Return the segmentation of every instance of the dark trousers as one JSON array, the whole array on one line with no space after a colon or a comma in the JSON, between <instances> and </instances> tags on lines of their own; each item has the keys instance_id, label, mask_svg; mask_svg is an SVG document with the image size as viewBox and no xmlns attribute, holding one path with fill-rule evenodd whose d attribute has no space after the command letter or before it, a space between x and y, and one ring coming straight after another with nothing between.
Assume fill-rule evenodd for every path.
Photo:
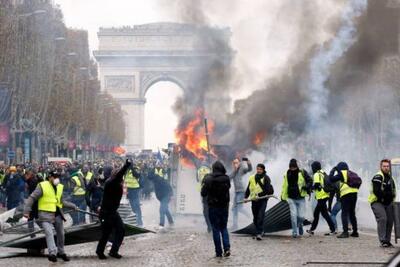
<instances>
[{"instance_id":1,"label":"dark trousers","mask_svg":"<svg viewBox=\"0 0 400 267\"><path fill-rule=\"evenodd\" d=\"M357 221L355 212L357 200L357 193L350 193L340 198L342 199L341 200L342 206L342 214L341 219L342 217L343 232L348 232L348 219L349 221L349 218L353 228L353 232L356 233L358 232Z\"/></svg>"},{"instance_id":2,"label":"dark trousers","mask_svg":"<svg viewBox=\"0 0 400 267\"><path fill-rule=\"evenodd\" d=\"M376 202L372 203L371 207L376 219L377 223L377 229L379 241L382 243L385 242L390 242L391 240L392 231L394 220L394 213L393 202L388 205L383 205L382 203Z\"/></svg>"},{"instance_id":3,"label":"dark trousers","mask_svg":"<svg viewBox=\"0 0 400 267\"><path fill-rule=\"evenodd\" d=\"M309 229L312 231L314 231L317 227L319 220L320 214L321 214L328 224L331 232L335 232L335 225L328 213L327 204L328 198L324 199L321 199L317 200L317 205L315 208L313 216L314 214L314 216L311 228Z\"/></svg>"},{"instance_id":4,"label":"dark trousers","mask_svg":"<svg viewBox=\"0 0 400 267\"><path fill-rule=\"evenodd\" d=\"M207 225L207 231L210 232L211 232L212 229L209 216L209 208L208 204L207 199L206 197L202 197L203 214L203 215L205 219L205 221Z\"/></svg>"},{"instance_id":5,"label":"dark trousers","mask_svg":"<svg viewBox=\"0 0 400 267\"><path fill-rule=\"evenodd\" d=\"M120 247L123 241L125 233L124 226L121 218L117 211L113 213L108 213L104 214L100 213L101 228L102 232L101 237L97 246L96 253L103 254L107 243L112 232L114 234L112 243L112 247L109 253L118 253Z\"/></svg>"},{"instance_id":6,"label":"dark trousers","mask_svg":"<svg viewBox=\"0 0 400 267\"><path fill-rule=\"evenodd\" d=\"M221 208L209 207L209 216L212 228L214 245L215 245L215 251L217 256L221 256L222 254L221 239L222 236L222 243L224 250L225 251L230 250L230 245L229 236L227 228L228 216L229 212L229 208Z\"/></svg>"},{"instance_id":7,"label":"dark trousers","mask_svg":"<svg viewBox=\"0 0 400 267\"><path fill-rule=\"evenodd\" d=\"M253 222L256 228L256 234L258 235L262 235L264 230L263 228L264 224L264 220L265 212L267 205L267 200L259 200L257 201L252 201L252 206Z\"/></svg>"}]
</instances>

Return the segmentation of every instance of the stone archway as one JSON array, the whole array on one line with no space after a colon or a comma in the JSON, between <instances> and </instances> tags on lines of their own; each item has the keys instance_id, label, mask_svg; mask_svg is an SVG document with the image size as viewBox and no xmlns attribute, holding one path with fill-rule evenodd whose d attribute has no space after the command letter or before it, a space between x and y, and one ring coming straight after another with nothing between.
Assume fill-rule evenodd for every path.
<instances>
[{"instance_id":1,"label":"stone archway","mask_svg":"<svg viewBox=\"0 0 400 267\"><path fill-rule=\"evenodd\" d=\"M99 49L93 53L98 63L102 91L109 93L120 103L125 113L126 131L126 138L124 146L130 151L143 149L144 143L144 116L145 94L152 85L160 81L169 81L175 83L181 87L184 93L188 93L192 79L201 64L213 57L222 56L206 49L202 44L197 27L189 24L169 23L154 23L142 25L136 25L132 27L112 28L100 28L98 33L99 41ZM228 39L230 35L229 29L219 30Z\"/></svg>"}]
</instances>

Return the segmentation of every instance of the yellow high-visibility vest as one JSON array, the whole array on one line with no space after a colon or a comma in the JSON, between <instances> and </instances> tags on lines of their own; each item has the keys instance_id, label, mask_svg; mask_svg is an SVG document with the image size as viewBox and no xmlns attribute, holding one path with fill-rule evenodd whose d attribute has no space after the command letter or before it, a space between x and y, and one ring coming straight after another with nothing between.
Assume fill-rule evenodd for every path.
<instances>
[{"instance_id":1,"label":"yellow high-visibility vest","mask_svg":"<svg viewBox=\"0 0 400 267\"><path fill-rule=\"evenodd\" d=\"M368 198L368 202L371 204L377 201L378 201L378 199L376 195L374 194L373 189L373 184L371 180L370 190L370 194ZM393 196L394 196L393 200L395 200L396 196L396 192L395 183L392 177L391 178L392 188ZM379 175L380 177L381 175L382 179L381 189L383 192L384 187L383 183L384 177L384 175L382 171L379 171L374 177Z\"/></svg>"},{"instance_id":2,"label":"yellow high-visibility vest","mask_svg":"<svg viewBox=\"0 0 400 267\"><path fill-rule=\"evenodd\" d=\"M140 187L140 185L138 179L138 178L133 175L131 170L128 170L124 178L127 188L135 189Z\"/></svg>"},{"instance_id":3,"label":"yellow high-visibility vest","mask_svg":"<svg viewBox=\"0 0 400 267\"><path fill-rule=\"evenodd\" d=\"M350 193L356 193L360 190L359 189L350 187L347 183L348 179L348 172L347 170L343 170L342 172L341 170L344 180L344 182L340 182L340 197L342 197Z\"/></svg>"},{"instance_id":4,"label":"yellow high-visibility vest","mask_svg":"<svg viewBox=\"0 0 400 267\"><path fill-rule=\"evenodd\" d=\"M38 184L42 187L42 191L43 193L41 197L38 201L38 211L56 212L57 207L62 208L61 197L62 199L63 190L63 186L62 184L58 184L56 188L56 193L53 186L49 181L45 181Z\"/></svg>"},{"instance_id":5,"label":"yellow high-visibility vest","mask_svg":"<svg viewBox=\"0 0 400 267\"><path fill-rule=\"evenodd\" d=\"M88 171L85 178L87 183L89 183L92 177L93 177L93 173L89 171Z\"/></svg>"},{"instance_id":6,"label":"yellow high-visibility vest","mask_svg":"<svg viewBox=\"0 0 400 267\"><path fill-rule=\"evenodd\" d=\"M207 166L200 166L197 171L197 180L198 178L197 191L201 192L201 188L203 184L203 181L206 175L210 173L211 173L211 169Z\"/></svg>"},{"instance_id":7,"label":"yellow high-visibility vest","mask_svg":"<svg viewBox=\"0 0 400 267\"><path fill-rule=\"evenodd\" d=\"M263 192L263 190L259 183L256 182L255 175L253 175L249 177L249 187L250 193L249 197L250 199L254 199L258 197L258 194ZM264 184L265 184L265 180L264 176L261 180L261 183Z\"/></svg>"},{"instance_id":8,"label":"yellow high-visibility vest","mask_svg":"<svg viewBox=\"0 0 400 267\"><path fill-rule=\"evenodd\" d=\"M313 177L314 183L314 184L318 183L320 184L322 188L320 191L316 190L315 191L315 196L317 200L329 198L329 193L328 193L323 190L324 184L324 175L322 171L320 170L316 172Z\"/></svg>"},{"instance_id":9,"label":"yellow high-visibility vest","mask_svg":"<svg viewBox=\"0 0 400 267\"><path fill-rule=\"evenodd\" d=\"M305 188L306 184L305 178L302 171L300 170L299 169L298 176L298 185L301 198L307 196L307 191L303 188ZM288 195L288 185L287 172L284 176L284 179L282 189L281 198L282 200L286 200L289 198Z\"/></svg>"},{"instance_id":10,"label":"yellow high-visibility vest","mask_svg":"<svg viewBox=\"0 0 400 267\"><path fill-rule=\"evenodd\" d=\"M161 168L155 168L155 174L163 178L164 178L164 176L163 169Z\"/></svg>"},{"instance_id":11,"label":"yellow high-visibility vest","mask_svg":"<svg viewBox=\"0 0 400 267\"><path fill-rule=\"evenodd\" d=\"M75 183L76 184L73 190L73 195L78 196L86 195L85 194L85 190L82 186L81 182L78 176L73 176L72 179Z\"/></svg>"}]
</instances>

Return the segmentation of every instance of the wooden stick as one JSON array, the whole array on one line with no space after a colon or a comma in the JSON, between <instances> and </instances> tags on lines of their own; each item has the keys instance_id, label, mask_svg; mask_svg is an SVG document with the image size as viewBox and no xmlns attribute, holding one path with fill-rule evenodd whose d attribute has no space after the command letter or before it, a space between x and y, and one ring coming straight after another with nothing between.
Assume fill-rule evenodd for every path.
<instances>
[{"instance_id":1,"label":"wooden stick","mask_svg":"<svg viewBox=\"0 0 400 267\"><path fill-rule=\"evenodd\" d=\"M242 201L237 202L236 204L242 204L247 203L252 201L256 201L264 199L272 198L279 199L279 198L273 195L266 195L264 196L251 199L245 199Z\"/></svg>"}]
</instances>

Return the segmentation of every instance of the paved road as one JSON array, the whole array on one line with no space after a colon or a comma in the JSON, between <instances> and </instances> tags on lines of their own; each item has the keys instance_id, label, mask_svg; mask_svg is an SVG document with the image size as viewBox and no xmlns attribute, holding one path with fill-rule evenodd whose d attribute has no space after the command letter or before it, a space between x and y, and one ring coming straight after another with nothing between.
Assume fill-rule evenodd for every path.
<instances>
[{"instance_id":1,"label":"paved road","mask_svg":"<svg viewBox=\"0 0 400 267\"><path fill-rule=\"evenodd\" d=\"M396 253L397 249L383 249L378 247L376 237L372 234L362 234L359 239L352 238L344 240L339 240L335 237L326 237L319 235L297 239L291 239L286 233L266 237L261 241L256 241L249 237L231 235L232 257L225 259L217 260L213 257L214 253L211 235L195 229L198 227L187 228L173 229L167 233L147 234L139 237L126 239L120 253L124 255L122 260L110 259L99 261L94 255L95 243L67 247L67 251L72 257L72 261L62 266L110 266L115 265L124 266L247 266L366 266L364 265L340 265L336 264L328 265L306 264L311 261L348 261L381 262L387 261ZM46 258L10 258L0 260L0 266L45 266L49 264ZM11 249L2 249L1 252L14 251ZM369 266L382 266L378 264Z\"/></svg>"}]
</instances>

